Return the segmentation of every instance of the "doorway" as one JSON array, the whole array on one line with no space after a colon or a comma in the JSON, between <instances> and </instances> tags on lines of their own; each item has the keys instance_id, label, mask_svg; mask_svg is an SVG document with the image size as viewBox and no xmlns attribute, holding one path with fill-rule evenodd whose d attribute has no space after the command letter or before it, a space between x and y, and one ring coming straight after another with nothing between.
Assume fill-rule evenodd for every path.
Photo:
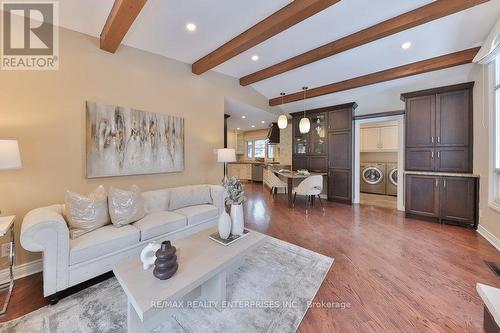
<instances>
[{"instance_id":1,"label":"doorway","mask_svg":"<svg viewBox=\"0 0 500 333\"><path fill-rule=\"evenodd\" d=\"M354 147L354 203L380 206L404 211L403 184L404 156L404 114L358 119L355 120Z\"/></svg>"}]
</instances>

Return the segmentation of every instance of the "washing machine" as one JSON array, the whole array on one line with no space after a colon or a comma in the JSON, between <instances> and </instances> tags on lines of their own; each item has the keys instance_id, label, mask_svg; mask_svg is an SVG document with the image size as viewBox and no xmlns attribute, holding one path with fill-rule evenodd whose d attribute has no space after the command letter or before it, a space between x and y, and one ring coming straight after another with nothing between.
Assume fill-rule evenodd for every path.
<instances>
[{"instance_id":1,"label":"washing machine","mask_svg":"<svg viewBox=\"0 0 500 333\"><path fill-rule=\"evenodd\" d=\"M387 165L386 194L388 195L397 196L398 174L397 164L395 163L388 163Z\"/></svg>"},{"instance_id":2,"label":"washing machine","mask_svg":"<svg viewBox=\"0 0 500 333\"><path fill-rule=\"evenodd\" d=\"M382 163L361 163L360 178L360 191L365 193L382 194L386 194L386 183L385 179L386 171L386 164Z\"/></svg>"}]
</instances>

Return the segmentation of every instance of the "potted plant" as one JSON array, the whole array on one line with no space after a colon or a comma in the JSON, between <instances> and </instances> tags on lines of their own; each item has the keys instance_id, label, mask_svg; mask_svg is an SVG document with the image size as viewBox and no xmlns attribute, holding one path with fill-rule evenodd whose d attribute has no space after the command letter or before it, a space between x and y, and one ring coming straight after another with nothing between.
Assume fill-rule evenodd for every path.
<instances>
[{"instance_id":1,"label":"potted plant","mask_svg":"<svg viewBox=\"0 0 500 333\"><path fill-rule=\"evenodd\" d=\"M226 179L223 184L226 193L225 198L225 204L231 207L231 217L232 223L231 230L231 234L236 235L243 235L244 229L243 203L245 199L244 193L244 189L241 183L237 178L233 176Z\"/></svg>"}]
</instances>

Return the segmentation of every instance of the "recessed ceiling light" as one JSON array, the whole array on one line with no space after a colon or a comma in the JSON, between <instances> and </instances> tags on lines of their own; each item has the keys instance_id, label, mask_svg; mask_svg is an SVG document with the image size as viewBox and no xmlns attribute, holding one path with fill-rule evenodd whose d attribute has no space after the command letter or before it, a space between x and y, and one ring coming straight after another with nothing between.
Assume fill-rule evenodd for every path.
<instances>
[{"instance_id":1,"label":"recessed ceiling light","mask_svg":"<svg viewBox=\"0 0 500 333\"><path fill-rule=\"evenodd\" d=\"M405 50L409 49L412 45L412 43L408 41L409 42L404 42L401 46L401 48Z\"/></svg>"},{"instance_id":2,"label":"recessed ceiling light","mask_svg":"<svg viewBox=\"0 0 500 333\"><path fill-rule=\"evenodd\" d=\"M266 122L262 120L261 123L264 124Z\"/></svg>"},{"instance_id":3,"label":"recessed ceiling light","mask_svg":"<svg viewBox=\"0 0 500 333\"><path fill-rule=\"evenodd\" d=\"M192 23L188 23L186 26L186 29L190 31L195 31L196 29L196 25Z\"/></svg>"},{"instance_id":4,"label":"recessed ceiling light","mask_svg":"<svg viewBox=\"0 0 500 333\"><path fill-rule=\"evenodd\" d=\"M243 114L242 119L245 119L247 117L244 115Z\"/></svg>"},{"instance_id":5,"label":"recessed ceiling light","mask_svg":"<svg viewBox=\"0 0 500 333\"><path fill-rule=\"evenodd\" d=\"M252 128L255 128L255 125L251 125Z\"/></svg>"},{"instance_id":6,"label":"recessed ceiling light","mask_svg":"<svg viewBox=\"0 0 500 333\"><path fill-rule=\"evenodd\" d=\"M259 60L259 56L257 55L252 55L251 60L254 61L258 61Z\"/></svg>"},{"instance_id":7,"label":"recessed ceiling light","mask_svg":"<svg viewBox=\"0 0 500 333\"><path fill-rule=\"evenodd\" d=\"M240 130L239 126L237 129L238 130Z\"/></svg>"}]
</instances>

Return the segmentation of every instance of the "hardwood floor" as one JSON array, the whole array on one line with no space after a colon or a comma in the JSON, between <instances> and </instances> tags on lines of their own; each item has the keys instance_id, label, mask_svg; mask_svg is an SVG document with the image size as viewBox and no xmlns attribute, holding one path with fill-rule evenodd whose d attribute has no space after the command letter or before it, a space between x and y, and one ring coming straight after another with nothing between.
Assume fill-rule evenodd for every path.
<instances>
[{"instance_id":1,"label":"hardwood floor","mask_svg":"<svg viewBox=\"0 0 500 333\"><path fill-rule=\"evenodd\" d=\"M273 200L268 190L262 190L262 184L245 184L248 199L245 204L246 225L250 228L334 258L335 262L313 301L318 303L325 302L344 304L345 308L314 307L309 309L299 328L299 332L482 332L482 304L475 290L475 284L479 282L500 287L500 279L484 264L483 260L499 262L500 258L498 251L473 230L404 218L404 214L388 208L365 205L351 206L328 202L324 216L318 204L306 217L302 202L298 202L295 209L288 209L285 195L277 195ZM42 281L40 273L17 281L12 300L7 315L0 320L12 319L46 304L42 296Z\"/></svg>"},{"instance_id":2,"label":"hardwood floor","mask_svg":"<svg viewBox=\"0 0 500 333\"><path fill-rule=\"evenodd\" d=\"M397 209L397 196L382 195L367 193L360 193L360 203L363 205L367 205L384 207L386 208Z\"/></svg>"}]
</instances>

